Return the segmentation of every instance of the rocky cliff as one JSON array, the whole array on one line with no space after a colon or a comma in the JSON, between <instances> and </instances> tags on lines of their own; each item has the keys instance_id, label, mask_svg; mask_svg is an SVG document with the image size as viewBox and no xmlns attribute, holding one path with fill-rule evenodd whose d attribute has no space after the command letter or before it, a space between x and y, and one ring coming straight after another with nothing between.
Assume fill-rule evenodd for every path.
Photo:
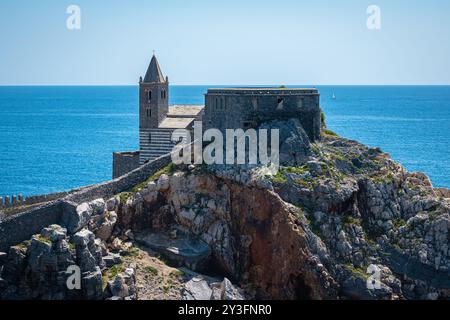
<instances>
[{"instance_id":1,"label":"rocky cliff","mask_svg":"<svg viewBox=\"0 0 450 320\"><path fill-rule=\"evenodd\" d=\"M73 205L72 214L66 218L64 227L50 226L27 242L12 247L8 253L0 254L0 295L3 299L26 298L57 299L78 298L101 299L243 299L450 299L450 252L449 248L450 200L445 190L435 190L426 176L420 173L410 173L380 150L338 137L326 130L321 141L311 144L298 121L263 123L264 128L280 128L281 169L277 171L272 167L168 166L128 192L122 193L113 198ZM66 269L72 265L78 265L82 271L81 290L69 290L66 284L70 274Z\"/></svg>"}]
</instances>

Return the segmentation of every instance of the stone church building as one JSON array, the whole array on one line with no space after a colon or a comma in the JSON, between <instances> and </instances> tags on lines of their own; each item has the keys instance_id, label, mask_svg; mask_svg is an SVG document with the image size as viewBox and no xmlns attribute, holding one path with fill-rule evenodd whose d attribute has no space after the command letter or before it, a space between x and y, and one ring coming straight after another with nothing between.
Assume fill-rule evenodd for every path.
<instances>
[{"instance_id":1,"label":"stone church building","mask_svg":"<svg viewBox=\"0 0 450 320\"><path fill-rule=\"evenodd\" d=\"M170 153L175 145L171 140L172 132L177 129L191 129L195 121L202 121L204 130L215 127L225 133L225 129L242 129L257 128L260 123L271 120L281 120L291 118L298 118L311 141L320 139L321 122L320 95L316 88L219 88L209 89L205 95L205 106L193 105L169 105L169 78L164 76L154 54L144 78L140 77L139 86L139 126L140 146L139 151L113 153L113 179L133 170L146 162L151 161L163 155Z\"/></svg>"}]
</instances>

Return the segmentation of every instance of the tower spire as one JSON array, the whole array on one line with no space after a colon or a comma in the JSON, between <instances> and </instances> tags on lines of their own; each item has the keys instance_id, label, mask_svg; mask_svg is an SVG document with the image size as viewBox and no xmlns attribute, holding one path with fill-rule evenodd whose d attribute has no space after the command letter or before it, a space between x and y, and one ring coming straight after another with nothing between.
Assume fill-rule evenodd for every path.
<instances>
[{"instance_id":1,"label":"tower spire","mask_svg":"<svg viewBox=\"0 0 450 320\"><path fill-rule=\"evenodd\" d=\"M144 78L144 82L147 83L163 83L165 80L156 57L155 55L155 51L153 49L153 55L149 66L148 69Z\"/></svg>"}]
</instances>

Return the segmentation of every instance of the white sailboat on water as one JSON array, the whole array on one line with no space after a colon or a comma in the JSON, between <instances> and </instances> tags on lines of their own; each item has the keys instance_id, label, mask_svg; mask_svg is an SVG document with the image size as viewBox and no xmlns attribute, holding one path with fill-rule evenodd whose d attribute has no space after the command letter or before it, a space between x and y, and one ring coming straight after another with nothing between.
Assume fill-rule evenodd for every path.
<instances>
[{"instance_id":1,"label":"white sailboat on water","mask_svg":"<svg viewBox=\"0 0 450 320\"><path fill-rule=\"evenodd\" d=\"M336 97L334 92L333 91L332 99L335 100L336 100Z\"/></svg>"}]
</instances>

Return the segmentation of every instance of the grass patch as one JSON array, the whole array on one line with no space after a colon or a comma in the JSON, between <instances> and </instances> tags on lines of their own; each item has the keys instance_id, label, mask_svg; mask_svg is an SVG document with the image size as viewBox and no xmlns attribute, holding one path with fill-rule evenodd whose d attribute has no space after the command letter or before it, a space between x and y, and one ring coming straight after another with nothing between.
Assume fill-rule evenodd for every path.
<instances>
[{"instance_id":1,"label":"grass patch","mask_svg":"<svg viewBox=\"0 0 450 320\"><path fill-rule=\"evenodd\" d=\"M38 234L34 236L36 237L35 238L40 241L51 245L52 243L50 239L50 238L42 236L43 235Z\"/></svg>"},{"instance_id":2,"label":"grass patch","mask_svg":"<svg viewBox=\"0 0 450 320\"><path fill-rule=\"evenodd\" d=\"M311 183L303 179L295 179L294 182L296 185L299 185L309 189L310 187L311 189Z\"/></svg>"},{"instance_id":3,"label":"grass patch","mask_svg":"<svg viewBox=\"0 0 450 320\"><path fill-rule=\"evenodd\" d=\"M174 278L181 277L185 276L185 272L184 272L181 270L174 270L176 271L172 271L170 274L171 277L176 277Z\"/></svg>"},{"instance_id":4,"label":"grass patch","mask_svg":"<svg viewBox=\"0 0 450 320\"><path fill-rule=\"evenodd\" d=\"M370 277L369 276L363 268L357 268L352 265L352 264L348 264L344 267L354 275L357 277L362 278L365 280L366 280Z\"/></svg>"},{"instance_id":5,"label":"grass patch","mask_svg":"<svg viewBox=\"0 0 450 320\"><path fill-rule=\"evenodd\" d=\"M140 255L140 250L137 248L133 246L131 247L127 250L128 255L126 256L131 257L139 257Z\"/></svg>"},{"instance_id":6,"label":"grass patch","mask_svg":"<svg viewBox=\"0 0 450 320\"><path fill-rule=\"evenodd\" d=\"M109 278L115 278L119 274L125 270L123 264L113 265L109 270Z\"/></svg>"},{"instance_id":7,"label":"grass patch","mask_svg":"<svg viewBox=\"0 0 450 320\"><path fill-rule=\"evenodd\" d=\"M356 224L360 225L360 221L352 216L348 215L347 215L345 216L344 216L342 221L343 221L344 226L348 226Z\"/></svg>"},{"instance_id":8,"label":"grass patch","mask_svg":"<svg viewBox=\"0 0 450 320\"><path fill-rule=\"evenodd\" d=\"M325 135L331 136L338 137L338 134L333 131L328 129L325 129L321 132Z\"/></svg>"},{"instance_id":9,"label":"grass patch","mask_svg":"<svg viewBox=\"0 0 450 320\"><path fill-rule=\"evenodd\" d=\"M288 180L287 179L284 173L280 170L275 175L271 177L272 182L279 183L287 183Z\"/></svg>"},{"instance_id":10,"label":"grass patch","mask_svg":"<svg viewBox=\"0 0 450 320\"><path fill-rule=\"evenodd\" d=\"M168 174L168 175L174 172L175 170L175 166L172 162L170 164L158 171L141 183L133 187L132 190L133 193L136 193L140 191L146 187L149 183L159 179L160 176L164 174Z\"/></svg>"},{"instance_id":11,"label":"grass patch","mask_svg":"<svg viewBox=\"0 0 450 320\"><path fill-rule=\"evenodd\" d=\"M132 192L121 192L123 193L119 193L118 196L121 204L125 204L127 201L133 194Z\"/></svg>"},{"instance_id":12,"label":"grass patch","mask_svg":"<svg viewBox=\"0 0 450 320\"><path fill-rule=\"evenodd\" d=\"M152 276L157 276L158 274L158 270L155 268L151 266L146 266L148 267L144 267L146 268L144 269L146 273L150 274Z\"/></svg>"},{"instance_id":13,"label":"grass patch","mask_svg":"<svg viewBox=\"0 0 450 320\"><path fill-rule=\"evenodd\" d=\"M393 220L393 223L394 227L398 229L399 228L406 225L406 224L405 220L400 218L401 219L397 219Z\"/></svg>"}]
</instances>

